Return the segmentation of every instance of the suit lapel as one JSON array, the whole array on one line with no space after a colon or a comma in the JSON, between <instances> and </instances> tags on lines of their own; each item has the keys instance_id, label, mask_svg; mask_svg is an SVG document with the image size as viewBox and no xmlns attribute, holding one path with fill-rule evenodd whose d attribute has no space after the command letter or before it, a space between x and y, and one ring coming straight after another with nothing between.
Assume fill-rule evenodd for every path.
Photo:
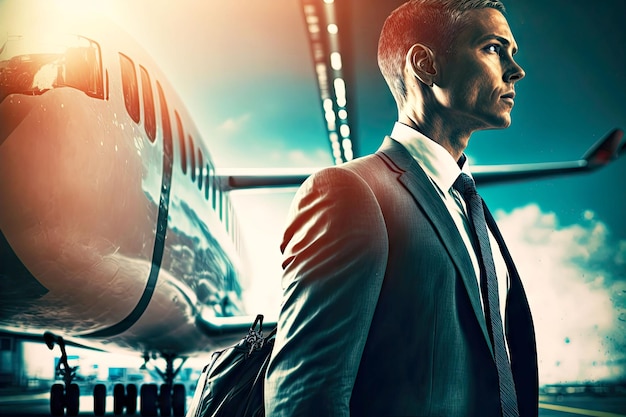
<instances>
[{"instance_id":1,"label":"suit lapel","mask_svg":"<svg viewBox=\"0 0 626 417\"><path fill-rule=\"evenodd\" d=\"M463 241L444 203L430 180L418 164L402 145L387 136L378 152L383 155L400 170L399 180L412 195L417 204L422 208L435 227L440 239L447 250L454 264L459 271L468 294L470 302L489 348L493 353L491 344L488 335L483 311L481 306L479 290L472 263Z\"/></svg>"}]
</instances>

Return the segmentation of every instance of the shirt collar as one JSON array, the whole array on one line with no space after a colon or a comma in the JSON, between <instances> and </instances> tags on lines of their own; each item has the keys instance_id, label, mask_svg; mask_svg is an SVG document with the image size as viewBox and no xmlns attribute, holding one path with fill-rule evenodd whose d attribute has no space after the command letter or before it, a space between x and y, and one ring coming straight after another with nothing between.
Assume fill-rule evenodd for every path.
<instances>
[{"instance_id":1,"label":"shirt collar","mask_svg":"<svg viewBox=\"0 0 626 417\"><path fill-rule=\"evenodd\" d=\"M448 151L440 145L420 132L400 122L396 122L391 134L392 138L402 144L442 192L447 192L452 186L462 171L471 176L470 167L466 157L460 167Z\"/></svg>"}]
</instances>

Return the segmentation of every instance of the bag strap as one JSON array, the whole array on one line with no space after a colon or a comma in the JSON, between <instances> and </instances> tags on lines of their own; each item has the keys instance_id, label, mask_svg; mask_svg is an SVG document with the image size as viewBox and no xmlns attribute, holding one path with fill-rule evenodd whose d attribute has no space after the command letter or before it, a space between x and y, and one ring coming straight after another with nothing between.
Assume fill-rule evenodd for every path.
<instances>
[{"instance_id":1,"label":"bag strap","mask_svg":"<svg viewBox=\"0 0 626 417\"><path fill-rule=\"evenodd\" d=\"M259 370L251 386L254 387L258 384L264 384L264 380L266 371L268 367L271 355L271 349L269 349ZM249 407L250 409L251 402L250 400L253 393L251 389L248 393L245 403L246 403L246 407L243 415L247 416L250 412ZM275 327L265 339L266 344L276 333L277 328ZM263 393L263 388L261 388Z\"/></svg>"},{"instance_id":2,"label":"bag strap","mask_svg":"<svg viewBox=\"0 0 626 417\"><path fill-rule=\"evenodd\" d=\"M276 327L269 333L267 337L263 337L263 320L264 316L262 314L258 314L255 320L252 324L249 330L247 335L245 337L245 341L249 349L248 353L248 357L253 351L261 349L269 339L273 337L276 333L278 327Z\"/></svg>"}]
</instances>

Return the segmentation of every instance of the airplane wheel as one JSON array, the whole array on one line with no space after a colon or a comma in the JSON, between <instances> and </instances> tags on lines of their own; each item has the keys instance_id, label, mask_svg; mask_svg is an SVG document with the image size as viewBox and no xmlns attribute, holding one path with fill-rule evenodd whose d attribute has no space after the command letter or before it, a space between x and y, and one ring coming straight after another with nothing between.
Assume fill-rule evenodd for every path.
<instances>
[{"instance_id":1,"label":"airplane wheel","mask_svg":"<svg viewBox=\"0 0 626 417\"><path fill-rule=\"evenodd\" d=\"M64 415L64 384L53 384L51 388L50 395L50 407L51 415L56 417Z\"/></svg>"},{"instance_id":2,"label":"airplane wheel","mask_svg":"<svg viewBox=\"0 0 626 417\"><path fill-rule=\"evenodd\" d=\"M94 405L94 416L104 416L106 409L106 386L103 384L96 384L93 391Z\"/></svg>"},{"instance_id":3,"label":"airplane wheel","mask_svg":"<svg viewBox=\"0 0 626 417\"><path fill-rule=\"evenodd\" d=\"M160 415L163 417L170 417L172 409L172 390L171 386L167 384L163 384L160 388L159 403Z\"/></svg>"},{"instance_id":4,"label":"airplane wheel","mask_svg":"<svg viewBox=\"0 0 626 417\"><path fill-rule=\"evenodd\" d=\"M136 384L129 384L126 388L127 395L126 396L126 407L128 415L135 415L137 408L137 396L138 392Z\"/></svg>"},{"instance_id":5,"label":"airplane wheel","mask_svg":"<svg viewBox=\"0 0 626 417\"><path fill-rule=\"evenodd\" d=\"M175 417L184 417L185 415L186 395L185 390L185 386L181 384L176 384L173 386L172 403L173 413Z\"/></svg>"},{"instance_id":6,"label":"airplane wheel","mask_svg":"<svg viewBox=\"0 0 626 417\"><path fill-rule=\"evenodd\" d=\"M141 415L145 417L153 417L157 415L157 403L158 397L157 392L157 388L156 384L146 384L142 385L140 393L140 399Z\"/></svg>"},{"instance_id":7,"label":"airplane wheel","mask_svg":"<svg viewBox=\"0 0 626 417\"><path fill-rule=\"evenodd\" d=\"M78 416L79 411L79 407L80 393L78 385L73 383L68 386L66 395L67 405L66 403L67 409L67 416Z\"/></svg>"},{"instance_id":8,"label":"airplane wheel","mask_svg":"<svg viewBox=\"0 0 626 417\"><path fill-rule=\"evenodd\" d=\"M123 413L126 400L125 388L123 384L118 383L114 385L113 394L113 409L114 415L122 415Z\"/></svg>"}]
</instances>

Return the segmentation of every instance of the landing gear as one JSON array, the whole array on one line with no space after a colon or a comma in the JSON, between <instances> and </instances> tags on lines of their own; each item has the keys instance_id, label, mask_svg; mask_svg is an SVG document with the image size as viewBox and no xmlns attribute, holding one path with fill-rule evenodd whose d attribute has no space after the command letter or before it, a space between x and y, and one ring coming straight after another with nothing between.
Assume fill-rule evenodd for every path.
<instances>
[{"instance_id":1,"label":"landing gear","mask_svg":"<svg viewBox=\"0 0 626 417\"><path fill-rule=\"evenodd\" d=\"M185 387L181 384L172 384L187 359L183 358L178 367L174 370L174 361L177 357L173 354L162 354L161 356L166 362L165 372L155 367L154 369L165 382L159 387L155 384L142 384L139 394L141 416L150 417L160 416L165 417L184 417L185 413L186 397ZM50 350L57 344L61 351L61 357L57 365L56 373L63 378L64 384L56 383L51 387L50 396L50 410L52 416L57 417L66 415L73 417L79 415L79 407L80 391L78 385L73 382L78 368L69 365L65 347L65 342L62 337L46 332L43 339ZM116 384L113 389L113 415L134 415L137 411L138 388L133 384L126 385ZM94 411L94 416L104 416L106 412L107 387L103 384L96 384L93 391ZM151 359L147 353L143 358L146 363Z\"/></svg>"},{"instance_id":2,"label":"landing gear","mask_svg":"<svg viewBox=\"0 0 626 417\"><path fill-rule=\"evenodd\" d=\"M115 384L113 391L113 407L115 415L122 415L126 408L126 414L131 415L135 414L137 407L137 395L138 393L137 386L133 384L128 384L126 387L122 384Z\"/></svg>"},{"instance_id":3,"label":"landing gear","mask_svg":"<svg viewBox=\"0 0 626 417\"><path fill-rule=\"evenodd\" d=\"M184 364L185 360L184 358L175 371L172 363L176 360L176 355L166 354L161 355L166 362L166 368L165 372L155 368L165 383L159 387L155 384L147 384L142 386L140 396L142 416L156 416L158 411L162 417L181 417L185 415L186 394L184 385L180 384L173 384L173 381ZM147 363L150 359L148 355L144 355L144 359Z\"/></svg>"},{"instance_id":4,"label":"landing gear","mask_svg":"<svg viewBox=\"0 0 626 417\"><path fill-rule=\"evenodd\" d=\"M186 397L185 386L181 384L176 384L173 386L172 399L172 405L174 413L174 416L178 417L179 416L184 416L185 414Z\"/></svg>"},{"instance_id":5,"label":"landing gear","mask_svg":"<svg viewBox=\"0 0 626 417\"><path fill-rule=\"evenodd\" d=\"M62 377L64 384L56 383L51 388L50 395L50 410L52 416L63 416L67 411L67 416L77 416L79 411L79 405L80 393L78 385L73 382L78 367L71 367L68 362L68 359L65 348L65 343L62 337L56 336L51 333L47 332L44 335L44 340L49 349L53 349L57 343L61 351L61 357L56 367L56 373Z\"/></svg>"},{"instance_id":6,"label":"landing gear","mask_svg":"<svg viewBox=\"0 0 626 417\"><path fill-rule=\"evenodd\" d=\"M104 416L106 409L106 386L103 384L97 384L94 388L93 394L94 402L94 416Z\"/></svg>"},{"instance_id":7,"label":"landing gear","mask_svg":"<svg viewBox=\"0 0 626 417\"><path fill-rule=\"evenodd\" d=\"M158 397L156 384L146 384L141 387L141 416L156 416L157 414Z\"/></svg>"},{"instance_id":8,"label":"landing gear","mask_svg":"<svg viewBox=\"0 0 626 417\"><path fill-rule=\"evenodd\" d=\"M155 384L146 384L141 387L140 399L141 403L141 415L146 417L159 415L163 417L181 417L185 415L186 394L184 385L180 384L175 384L172 386L167 384L163 384L159 387Z\"/></svg>"}]
</instances>

